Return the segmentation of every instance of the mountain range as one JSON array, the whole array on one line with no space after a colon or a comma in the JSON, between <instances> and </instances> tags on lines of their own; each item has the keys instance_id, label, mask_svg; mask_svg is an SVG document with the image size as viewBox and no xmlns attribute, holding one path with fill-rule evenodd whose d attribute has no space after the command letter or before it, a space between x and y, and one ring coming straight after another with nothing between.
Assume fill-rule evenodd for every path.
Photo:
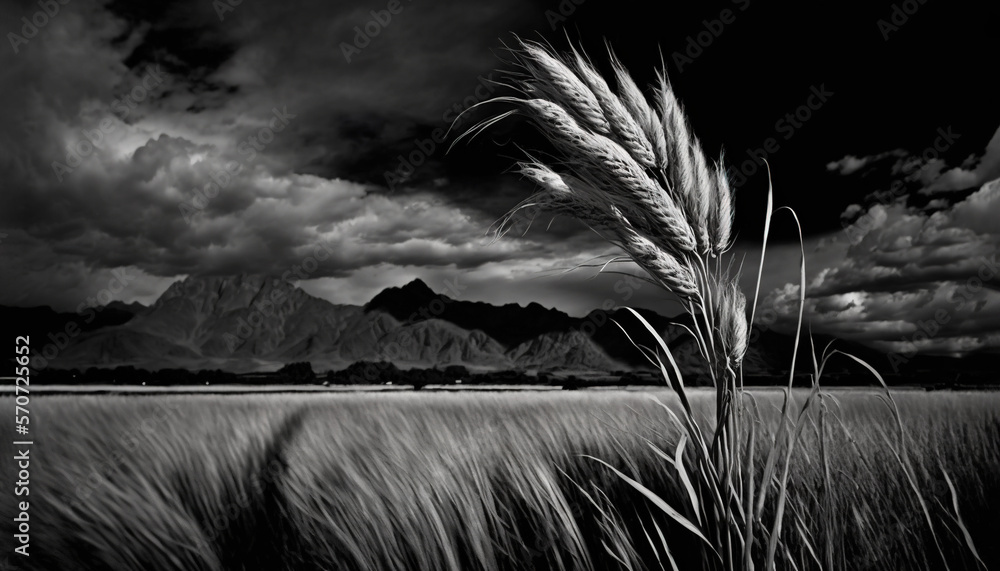
<instances>
[{"instance_id":1,"label":"mountain range","mask_svg":"<svg viewBox=\"0 0 1000 571\"><path fill-rule=\"evenodd\" d=\"M381 291L364 306L334 304L311 295L287 281L268 276L243 274L235 276L192 276L174 283L150 306L114 302L75 314L60 314L47 307L23 308L0 307L0 320L8 336L31 334L34 353L44 359L43 366L63 369L130 365L151 370L165 368L210 369L244 372L276 370L286 363L309 361L317 371L342 369L357 361L390 361L402 368L462 365L474 371L511 369L571 373L608 373L652 368L623 332L623 327L636 342L651 346L654 340L634 316L625 309L595 310L580 318L534 303L497 305L454 299L435 292L419 279ZM778 332L757 329L744 361L744 376L776 378L787 374L794 338ZM702 365L692 337L686 331L690 317L668 318L649 310L637 309L668 344L686 378L702 375ZM946 371L972 372L989 369L991 358L962 358L920 357L907 362L899 374ZM888 368L885 354L853 343L837 340L837 347L869 361L880 371ZM838 376L852 368L845 357L826 371ZM816 346L821 349L830 339L817 335ZM799 363L807 366L808 345Z\"/></svg>"}]
</instances>

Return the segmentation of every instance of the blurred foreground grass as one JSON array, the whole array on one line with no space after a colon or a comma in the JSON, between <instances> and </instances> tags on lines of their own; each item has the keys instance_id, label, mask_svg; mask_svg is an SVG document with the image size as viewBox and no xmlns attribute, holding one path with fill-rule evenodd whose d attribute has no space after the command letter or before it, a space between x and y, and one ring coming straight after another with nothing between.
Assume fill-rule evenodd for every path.
<instances>
[{"instance_id":1,"label":"blurred foreground grass","mask_svg":"<svg viewBox=\"0 0 1000 571\"><path fill-rule=\"evenodd\" d=\"M666 498L677 497L674 475L646 442L673 451L672 432L665 414L645 393L605 391L564 393L411 393L311 395L35 396L31 402L32 457L29 498L16 498L11 491L0 495L3 537L12 538L15 501L30 500L31 558L8 556L8 561L25 569L429 569L568 569L661 568L647 547L651 513L645 500L586 454L604 459ZM837 419L826 426L832 489L823 494L817 427L807 427L789 487L801 509L791 514L788 529L833 527L840 569L935 569L942 564L904 477L885 440L893 435L891 414L872 392L835 391L826 404ZM896 394L909 435L908 448L935 517L949 518L953 502L942 467L956 486L960 513L988 566L1000 565L1000 393L927 393L914 391ZM960 536L940 537L952 569L975 568ZM692 536L658 519L681 569ZM760 391L754 395L763 411L778 411L780 392ZM816 568L811 546L793 542L801 568ZM714 393L697 393L696 406L711 415ZM2 478L12 490L15 462L4 461ZM1 447L5 459L16 455L9 432ZM598 505L617 515L615 523L601 517ZM13 411L13 398L3 398L1 409ZM669 394L651 392L670 404Z\"/></svg>"}]
</instances>

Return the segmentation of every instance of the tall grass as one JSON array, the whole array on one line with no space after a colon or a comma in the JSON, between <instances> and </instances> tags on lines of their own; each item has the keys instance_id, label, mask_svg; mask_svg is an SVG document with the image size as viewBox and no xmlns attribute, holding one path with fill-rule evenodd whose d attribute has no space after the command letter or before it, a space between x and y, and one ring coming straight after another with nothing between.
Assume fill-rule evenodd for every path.
<instances>
[{"instance_id":1,"label":"tall grass","mask_svg":"<svg viewBox=\"0 0 1000 571\"><path fill-rule=\"evenodd\" d=\"M523 115L553 147L544 161L541 152L528 152L517 170L540 188L500 220L497 236L505 234L519 214L532 218L543 210L567 215L583 222L624 253L607 261L602 272L615 263L630 262L642 269L647 280L675 296L691 317L690 329L715 389L714 417L703 422L693 412L682 376L667 344L638 312L631 312L646 331L623 331L661 373L682 404L678 415L664 405L664 411L682 436L672 452L650 445L682 485L684 494L672 503L608 464L608 468L647 498L671 524L667 528L654 519L646 537L660 562L678 569L670 547L693 541L699 548L702 569L795 568L797 547L805 546L819 568L833 568L837 553L832 528L832 476L825 436L828 430L827 397L820 389L820 379L828 359L841 355L870 370L885 390L885 400L898 422L900 415L890 392L876 371L858 358L825 347L820 356L812 346L811 390L801 404L789 397L800 351L805 291L805 255L800 259L799 313L788 383L776 429L765 437L756 404L742 388L741 366L760 289L760 273L748 321L746 297L737 284L738 275L721 259L730 247L734 214L733 195L721 162L708 159L662 69L649 100L613 55L610 62L616 90L576 48L562 55L538 43L520 40L511 51L516 68L508 84L518 95L494 98L479 105L508 104L514 108L481 122L462 135L473 135L514 114ZM789 489L789 472L797 456L808 453L801 445L812 410L818 410L818 449L823 475L814 498L825 524L816 536L804 522L806 501ZM903 423L897 422L896 437L886 438L942 556L939 562L947 568L936 527L909 460ZM774 209L768 189L761 268ZM955 521L973 555L978 559L972 539L956 510ZM755 463L758 447L765 453L763 465Z\"/></svg>"},{"instance_id":2,"label":"tall grass","mask_svg":"<svg viewBox=\"0 0 1000 571\"><path fill-rule=\"evenodd\" d=\"M16 501L31 501L31 560L10 554L10 568L41 570L173 569L368 570L659 569L658 560L646 537L659 541L659 525L679 569L699 568L702 550L649 515L657 508L613 472L580 454L602 459L668 501L679 502L686 493L682 482L662 469L664 461L653 448L675 451L681 437L661 407L644 393L613 391L482 393L84 397L41 396L35 401L30 498L0 493L0 513L15 514ZM894 422L872 398L856 391L835 391L828 413L840 419L828 428L835 568L886 570L935 568L936 550L898 464L889 461L880 432L892 433ZM1000 547L993 540L1000 528L1000 394L935 394L912 392L896 395L910 437L908 447L918 480L941 517L952 498L946 482L938 478L938 452L959 494L961 511L988 564L1000 565ZM821 517L818 415L813 414L788 475L792 525L819 536L828 524ZM765 439L778 427L783 396L775 390L755 391L763 421L758 438ZM974 568L975 561L963 551L961 537L941 534L952 569ZM689 391L691 408L704 420L714 415L714 394L703 388ZM805 544L788 548L797 568L816 567ZM682 410L677 396L660 390L657 395L677 415ZM0 461L0 478L13 482L15 463ZM0 518L0 536L12 537L13 516ZM0 455L13 457L12 437L0 442ZM795 389L792 399L802 403L809 389ZM14 400L0 397L0 409L10 410Z\"/></svg>"}]
</instances>

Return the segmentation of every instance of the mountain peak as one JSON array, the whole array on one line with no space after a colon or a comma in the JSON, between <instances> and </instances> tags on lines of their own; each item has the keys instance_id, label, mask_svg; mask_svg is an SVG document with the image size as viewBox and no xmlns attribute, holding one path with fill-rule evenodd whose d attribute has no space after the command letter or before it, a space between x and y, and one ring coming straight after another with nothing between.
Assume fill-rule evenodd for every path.
<instances>
[{"instance_id":1,"label":"mountain peak","mask_svg":"<svg viewBox=\"0 0 1000 571\"><path fill-rule=\"evenodd\" d=\"M400 290L411 295L431 296L435 296L435 293L425 282L418 278L415 278L400 288Z\"/></svg>"},{"instance_id":2,"label":"mountain peak","mask_svg":"<svg viewBox=\"0 0 1000 571\"><path fill-rule=\"evenodd\" d=\"M404 318L421 307L425 307L440 296L427 286L425 282L417 278L400 287L390 287L383 290L371 299L364 307L365 311L380 310L386 311L398 319Z\"/></svg>"},{"instance_id":3,"label":"mountain peak","mask_svg":"<svg viewBox=\"0 0 1000 571\"><path fill-rule=\"evenodd\" d=\"M208 306L225 310L249 306L256 301L263 299L283 299L308 295L289 281L273 276L263 274L241 273L229 276L215 275L192 275L173 283L151 307L158 308L175 299L189 300L199 307Z\"/></svg>"}]
</instances>

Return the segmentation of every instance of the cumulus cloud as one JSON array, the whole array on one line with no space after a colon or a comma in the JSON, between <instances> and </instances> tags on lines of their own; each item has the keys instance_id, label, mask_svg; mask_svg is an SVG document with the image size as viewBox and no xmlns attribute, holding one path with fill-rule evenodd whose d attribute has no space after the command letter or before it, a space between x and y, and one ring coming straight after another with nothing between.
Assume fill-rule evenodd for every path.
<instances>
[{"instance_id":1,"label":"cumulus cloud","mask_svg":"<svg viewBox=\"0 0 1000 571\"><path fill-rule=\"evenodd\" d=\"M940 129L934 144L917 154L900 150L860 157L850 155L826 166L858 184L864 178L887 182L885 188L869 195L863 204L850 204L841 214L843 230L819 240L815 251L824 259L808 277L806 310L815 330L867 343L883 350L906 354L925 352L956 355L978 350L1000 350L1000 340L994 332L1000 327L1000 229L995 225L1000 216L1000 128L993 136L982 155L966 158L959 167L950 168L942 153L950 140L958 136L949 129ZM778 327L789 328L797 315L798 289L793 282L771 289L762 302L778 316ZM956 193L971 186L974 190Z\"/></svg>"},{"instance_id":2,"label":"cumulus cloud","mask_svg":"<svg viewBox=\"0 0 1000 571\"><path fill-rule=\"evenodd\" d=\"M155 275L167 276L192 273L267 272L282 271L304 249L319 243L329 244L337 253L320 269L321 275L340 275L363 266L384 261L428 265L456 264L463 267L512 256L520 249L533 247L529 241L506 241L493 248L483 248L484 233L492 221L479 213L462 210L429 193L386 195L367 192L366 184L292 173L277 174L263 163L252 163L231 147L220 148L163 135L151 140L124 159L100 157L95 168L79 173L65 185L49 182L52 193L31 193L23 198L34 203L35 220L21 222L25 232L48 243L54 251L74 252L85 262L99 268L129 264ZM52 224L56 213L65 213L57 219L74 221L69 224Z\"/></svg>"},{"instance_id":3,"label":"cumulus cloud","mask_svg":"<svg viewBox=\"0 0 1000 571\"><path fill-rule=\"evenodd\" d=\"M1000 326L1000 233L994 222L1000 218L1000 182L992 181L953 206L932 213L900 203L875 205L841 232L849 244L839 258L809 277L805 310L814 330L862 342L883 350L909 355L919 352L957 355L976 350L1000 350L1000 338L994 333ZM799 286L789 283L771 290L760 304L778 316L779 328L792 327L798 311ZM822 240L820 250L829 251L844 241Z\"/></svg>"},{"instance_id":4,"label":"cumulus cloud","mask_svg":"<svg viewBox=\"0 0 1000 571\"><path fill-rule=\"evenodd\" d=\"M841 218L849 220L853 218L862 212L863 208L858 204L849 204L841 214Z\"/></svg>"},{"instance_id":5,"label":"cumulus cloud","mask_svg":"<svg viewBox=\"0 0 1000 571\"><path fill-rule=\"evenodd\" d=\"M947 159L947 155L962 136L950 127L939 128L928 146L921 150L897 149L876 154L862 156L848 155L826 165L827 170L847 177L854 185L869 186L873 182L882 188L867 195L865 203L917 202L922 200L926 209L940 209L963 199L969 191L1000 177L1000 128L995 132L982 153L968 156L957 165ZM849 219L859 212L853 205L841 217ZM931 200L925 196L935 196Z\"/></svg>"},{"instance_id":6,"label":"cumulus cloud","mask_svg":"<svg viewBox=\"0 0 1000 571\"><path fill-rule=\"evenodd\" d=\"M853 155L847 155L838 160L827 163L826 167L827 171L835 172L838 174L846 176L856 173L868 165L882 161L890 157L901 157L906 155L906 151L902 149L894 150L872 155L868 155L860 157Z\"/></svg>"},{"instance_id":7,"label":"cumulus cloud","mask_svg":"<svg viewBox=\"0 0 1000 571\"><path fill-rule=\"evenodd\" d=\"M976 164L968 164L970 160L959 167L952 168L945 171L922 191L929 194L959 190L983 184L1000 177L1000 129L999 127L988 143L982 156L976 160Z\"/></svg>"},{"instance_id":8,"label":"cumulus cloud","mask_svg":"<svg viewBox=\"0 0 1000 571\"><path fill-rule=\"evenodd\" d=\"M995 132L982 153L965 158L959 165L949 164L946 155L963 135L949 127L939 128L930 145L920 150L897 149L877 154L860 157L849 155L840 160L828 163L827 170L837 172L842 175L868 176L878 172L894 184L902 184L909 194L933 195L975 188L1000 177L1000 128Z\"/></svg>"}]
</instances>

